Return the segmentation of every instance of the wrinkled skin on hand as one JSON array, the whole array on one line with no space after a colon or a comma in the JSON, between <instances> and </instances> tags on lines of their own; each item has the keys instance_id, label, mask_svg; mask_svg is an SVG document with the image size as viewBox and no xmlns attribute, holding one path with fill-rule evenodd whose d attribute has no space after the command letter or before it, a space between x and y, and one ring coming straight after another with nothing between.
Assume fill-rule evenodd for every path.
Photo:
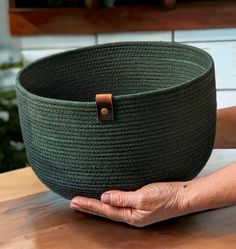
<instances>
[{"instance_id":1,"label":"wrinkled skin on hand","mask_svg":"<svg viewBox=\"0 0 236 249\"><path fill-rule=\"evenodd\" d=\"M186 200L186 196L188 187L188 182L172 182L168 183L152 183L147 185L136 191L131 191L127 192L115 190L104 192L100 200L82 197L76 197L72 199L71 204L72 209L108 218L117 221L126 223L138 227L142 227L161 221L186 214L188 213L188 204Z\"/></svg>"}]
</instances>

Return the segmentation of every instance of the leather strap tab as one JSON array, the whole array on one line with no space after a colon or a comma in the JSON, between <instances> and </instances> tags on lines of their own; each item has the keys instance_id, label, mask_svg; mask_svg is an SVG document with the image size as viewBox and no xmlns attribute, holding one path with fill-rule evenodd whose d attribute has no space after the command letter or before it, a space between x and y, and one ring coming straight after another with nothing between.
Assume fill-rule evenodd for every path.
<instances>
[{"instance_id":1,"label":"leather strap tab","mask_svg":"<svg viewBox=\"0 0 236 249\"><path fill-rule=\"evenodd\" d=\"M110 121L114 120L113 106L112 99L112 94L108 94L106 93L104 94L96 94L96 98L97 114L97 118L98 122L103 122Z\"/></svg>"}]
</instances>

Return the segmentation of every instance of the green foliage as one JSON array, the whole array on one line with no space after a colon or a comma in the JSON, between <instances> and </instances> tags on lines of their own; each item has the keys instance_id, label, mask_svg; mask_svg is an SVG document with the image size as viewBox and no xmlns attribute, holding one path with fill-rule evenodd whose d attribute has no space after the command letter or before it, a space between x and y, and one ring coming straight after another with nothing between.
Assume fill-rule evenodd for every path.
<instances>
[{"instance_id":1,"label":"green foliage","mask_svg":"<svg viewBox=\"0 0 236 249\"><path fill-rule=\"evenodd\" d=\"M106 7L113 7L115 3L115 0L103 0L103 5Z\"/></svg>"},{"instance_id":2,"label":"green foliage","mask_svg":"<svg viewBox=\"0 0 236 249\"><path fill-rule=\"evenodd\" d=\"M21 144L23 141L21 133L17 106L16 101L16 95L15 91L11 91L3 92L0 91L0 114L3 113L8 114L8 118L2 118L0 115L0 173L19 168L25 167L27 162L26 154L24 148L22 148Z\"/></svg>"},{"instance_id":3,"label":"green foliage","mask_svg":"<svg viewBox=\"0 0 236 249\"><path fill-rule=\"evenodd\" d=\"M16 67L17 69L19 67L20 69L23 65L23 62L18 62L20 63L12 63L0 64L0 70L6 70L7 69Z\"/></svg>"}]
</instances>

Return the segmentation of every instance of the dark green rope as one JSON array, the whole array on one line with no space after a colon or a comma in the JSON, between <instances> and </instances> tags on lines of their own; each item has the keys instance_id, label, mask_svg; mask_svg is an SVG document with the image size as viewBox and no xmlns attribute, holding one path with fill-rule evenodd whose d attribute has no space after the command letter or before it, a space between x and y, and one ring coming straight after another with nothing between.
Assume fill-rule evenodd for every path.
<instances>
[{"instance_id":1,"label":"dark green rope","mask_svg":"<svg viewBox=\"0 0 236 249\"><path fill-rule=\"evenodd\" d=\"M102 192L111 189L134 190L150 182L186 180L195 177L204 166L210 156L214 142L216 111L216 96L213 60L207 53L197 48L175 43L153 42L127 42L95 46L71 51L55 55L42 59L31 64L19 73L17 80L17 92L22 131L28 157L31 164L38 177L50 188L66 198L71 198L76 195L83 195L98 198ZM96 93L113 93L113 98L115 121L104 124L97 123L95 97Z\"/></svg>"}]
</instances>

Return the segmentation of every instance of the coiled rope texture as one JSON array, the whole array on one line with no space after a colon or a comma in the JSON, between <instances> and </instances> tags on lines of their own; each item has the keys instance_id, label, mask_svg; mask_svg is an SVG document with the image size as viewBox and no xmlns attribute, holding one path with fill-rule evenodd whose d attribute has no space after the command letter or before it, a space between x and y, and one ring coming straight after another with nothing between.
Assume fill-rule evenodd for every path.
<instances>
[{"instance_id":1,"label":"coiled rope texture","mask_svg":"<svg viewBox=\"0 0 236 249\"><path fill-rule=\"evenodd\" d=\"M154 42L128 42L124 43L115 43L79 49L47 57L30 64L18 74L16 85L20 117L23 136L29 161L38 177L51 189L57 193L69 199L76 195L99 198L102 192L111 189L134 190L152 182L187 180L195 177L204 166L210 156L214 142L216 111L216 97L213 59L206 53L199 49L176 43ZM96 93L112 93L114 109L115 121L104 123L97 123L95 97Z\"/></svg>"}]
</instances>

